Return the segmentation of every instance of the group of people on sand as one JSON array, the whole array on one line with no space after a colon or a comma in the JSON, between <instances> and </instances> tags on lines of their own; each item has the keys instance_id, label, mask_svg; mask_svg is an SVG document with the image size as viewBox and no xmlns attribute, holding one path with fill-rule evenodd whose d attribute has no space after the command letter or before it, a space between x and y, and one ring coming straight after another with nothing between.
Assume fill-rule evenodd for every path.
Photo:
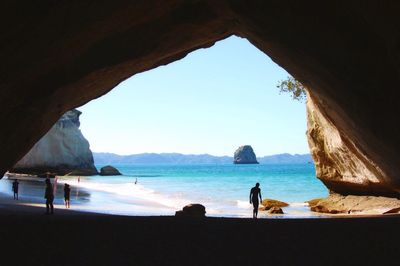
<instances>
[{"instance_id":1,"label":"group of people on sand","mask_svg":"<svg viewBox=\"0 0 400 266\"><path fill-rule=\"evenodd\" d=\"M50 178L47 177L45 181L45 185L46 184L44 197L46 200L46 213L44 214L54 214L54 207L53 203L55 198L54 193L53 185L51 183ZM70 193L71 189L69 184L65 183L64 186L64 198L65 206L66 208L70 208ZM17 179L15 179L12 184L13 195L15 200L18 200L19 183Z\"/></svg>"},{"instance_id":2,"label":"group of people on sand","mask_svg":"<svg viewBox=\"0 0 400 266\"><path fill-rule=\"evenodd\" d=\"M46 186L45 190L45 194L44 198L46 199L46 214L53 214L54 212L54 208L53 204L54 200L54 191L53 187L49 178L46 178L45 182ZM66 183L64 185L64 200L66 208L70 208L70 190L71 192L70 185Z\"/></svg>"}]
</instances>

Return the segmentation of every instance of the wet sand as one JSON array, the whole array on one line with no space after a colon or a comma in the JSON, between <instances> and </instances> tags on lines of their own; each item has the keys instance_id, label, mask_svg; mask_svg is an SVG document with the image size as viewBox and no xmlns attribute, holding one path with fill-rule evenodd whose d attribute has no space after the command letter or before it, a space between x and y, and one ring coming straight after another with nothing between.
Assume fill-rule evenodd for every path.
<instances>
[{"instance_id":1,"label":"wet sand","mask_svg":"<svg viewBox=\"0 0 400 266\"><path fill-rule=\"evenodd\" d=\"M25 206L16 206L3 198L0 205L0 233L2 246L0 259L1 265L9 265L13 261L13 265L398 265L400 230L400 216L316 219L248 219L224 218L185 219L168 216L134 217L88 213L66 210L57 210L55 215L43 215L44 208Z\"/></svg>"},{"instance_id":2,"label":"wet sand","mask_svg":"<svg viewBox=\"0 0 400 266\"><path fill-rule=\"evenodd\" d=\"M144 216L155 215L174 215L176 208L167 208L161 204L143 199L132 194L128 197L124 197L103 191L79 186L71 185L71 210L108 214L125 215L139 215ZM18 177L20 183L19 188L19 201L13 202L19 205L42 206L44 201L44 191L45 187L44 180L36 177ZM55 201L54 201L56 209L65 209L64 204L63 187L65 181L73 185L77 178L64 179L59 178L56 186ZM12 180L5 178L0 180L0 199L3 198L7 200L13 197L11 189L12 185ZM84 185L89 182L83 181L79 183ZM54 180L52 182L54 186Z\"/></svg>"},{"instance_id":3,"label":"wet sand","mask_svg":"<svg viewBox=\"0 0 400 266\"><path fill-rule=\"evenodd\" d=\"M82 178L80 183L76 182L78 177L70 177L58 177L55 201L57 207L63 208L63 183L66 182L71 185L71 209L74 210L107 214L139 216L166 215L170 216L175 214L175 212L193 201L177 203L170 198L159 197L157 193L150 195L142 194L140 189L137 191L131 190L125 195L114 194L108 191L104 191L104 187L99 189L98 183ZM26 204L32 206L43 205L44 186L44 180L36 177L19 177L20 187L20 199ZM285 215L270 215L268 212L260 211L259 218L316 218L327 215L319 213L311 212L306 203L295 204L284 208ZM224 212L217 212L210 206L206 204L207 216L218 217L245 218L251 218L252 214L252 206L247 200L243 200L240 207L227 209L227 206L221 206ZM12 199L12 180L4 178L0 180L0 192L8 195ZM20 200L18 204L24 204ZM158 198L153 198L153 196L158 196ZM168 200L172 201L172 205ZM116 190L113 187L112 191Z\"/></svg>"}]
</instances>

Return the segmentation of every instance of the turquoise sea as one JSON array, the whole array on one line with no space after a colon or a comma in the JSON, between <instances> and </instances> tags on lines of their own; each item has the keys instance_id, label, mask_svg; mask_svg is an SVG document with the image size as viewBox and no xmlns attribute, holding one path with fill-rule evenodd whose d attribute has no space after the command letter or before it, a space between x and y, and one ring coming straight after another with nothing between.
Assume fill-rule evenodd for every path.
<instances>
[{"instance_id":1,"label":"turquoise sea","mask_svg":"<svg viewBox=\"0 0 400 266\"><path fill-rule=\"evenodd\" d=\"M172 215L188 203L200 203L206 206L208 216L248 217L251 213L251 206L249 202L249 191L258 181L261 185L262 197L281 200L291 204L285 212L293 215L303 214L309 211L303 201L327 196L328 192L326 188L315 176L314 164L294 164L286 165L280 164L272 165L268 164L248 165L241 165L228 164L224 165L114 165L124 175L120 176L100 176L80 177L78 182L78 177L58 177L56 181L60 186L56 203L62 204L61 185L68 182L72 188L72 205L78 209L116 214L141 215ZM39 190L39 197L42 197L42 184L34 186ZM8 190L3 183L1 190ZM32 196L36 193L29 189ZM97 165L98 169L103 165Z\"/></svg>"}]
</instances>

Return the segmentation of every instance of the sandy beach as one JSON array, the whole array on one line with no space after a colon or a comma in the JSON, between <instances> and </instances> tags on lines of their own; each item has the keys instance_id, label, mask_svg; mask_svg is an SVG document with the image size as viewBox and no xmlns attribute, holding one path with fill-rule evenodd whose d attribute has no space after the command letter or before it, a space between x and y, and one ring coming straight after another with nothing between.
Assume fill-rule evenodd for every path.
<instances>
[{"instance_id":1,"label":"sandy beach","mask_svg":"<svg viewBox=\"0 0 400 266\"><path fill-rule=\"evenodd\" d=\"M398 244L400 219L398 215L376 216L332 216L328 219L324 218L316 219L302 218L280 219L267 219L223 218L209 217L202 219L177 218L172 216L134 216L110 215L84 211L74 208L66 210L62 204L56 203L55 215L45 215L43 200L22 199L14 201L9 194L0 193L0 234L2 242L2 261L8 261L7 265L340 265L396 265L398 253L400 249Z\"/></svg>"},{"instance_id":2,"label":"sandy beach","mask_svg":"<svg viewBox=\"0 0 400 266\"><path fill-rule=\"evenodd\" d=\"M161 217L134 217L88 213L66 210L57 210L55 215L43 215L43 208L20 205L16 206L1 196L0 231L2 246L1 262L9 262L1 265L340 265L396 265L399 248L398 241L400 234L398 228L400 221L399 216L351 218L311 219L248 219L226 218L186 219L165 216Z\"/></svg>"},{"instance_id":3,"label":"sandy beach","mask_svg":"<svg viewBox=\"0 0 400 266\"><path fill-rule=\"evenodd\" d=\"M137 215L146 216L155 214L160 215L173 215L175 210L157 202L134 194L126 196L117 195L97 188L98 183L88 182L84 177L80 177L80 183L77 176L70 176L68 177L60 177L56 180L52 179L51 181L54 187L54 191L55 197L54 206L56 210L65 209L63 197L63 187L65 182L71 184L71 210L106 214L129 215ZM19 184L19 200L9 202L9 204L13 204L36 207L42 207L44 202L43 196L45 187L43 178L24 176L18 176ZM3 198L7 201L13 197L11 189L13 177L10 179L6 177L0 180L0 194L3 194Z\"/></svg>"}]
</instances>

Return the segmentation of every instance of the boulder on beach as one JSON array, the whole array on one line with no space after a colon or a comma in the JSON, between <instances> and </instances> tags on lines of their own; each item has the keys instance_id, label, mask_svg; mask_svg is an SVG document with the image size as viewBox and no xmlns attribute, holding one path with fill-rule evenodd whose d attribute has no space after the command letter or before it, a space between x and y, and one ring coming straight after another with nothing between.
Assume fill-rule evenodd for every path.
<instances>
[{"instance_id":1,"label":"boulder on beach","mask_svg":"<svg viewBox=\"0 0 400 266\"><path fill-rule=\"evenodd\" d=\"M241 146L235 151L234 156L234 164L258 164L258 162L255 154L252 147L249 145L243 145L245 146Z\"/></svg>"},{"instance_id":2,"label":"boulder on beach","mask_svg":"<svg viewBox=\"0 0 400 266\"><path fill-rule=\"evenodd\" d=\"M268 212L268 213L273 214L284 214L283 210L279 207L274 206L276 207L271 207Z\"/></svg>"},{"instance_id":3,"label":"boulder on beach","mask_svg":"<svg viewBox=\"0 0 400 266\"><path fill-rule=\"evenodd\" d=\"M64 175L68 174L75 175L95 175L99 174L94 164L93 156L88 142L79 128L80 126L79 116L82 115L80 111L74 109L65 113L53 126L32 148L9 172L26 174L43 175L48 171L55 175Z\"/></svg>"},{"instance_id":4,"label":"boulder on beach","mask_svg":"<svg viewBox=\"0 0 400 266\"><path fill-rule=\"evenodd\" d=\"M326 198L320 199L316 201L309 203L311 211L334 214L378 214L395 213L399 213L400 209L400 199L378 196L370 196L348 195L344 196L336 193L332 193Z\"/></svg>"},{"instance_id":5,"label":"boulder on beach","mask_svg":"<svg viewBox=\"0 0 400 266\"><path fill-rule=\"evenodd\" d=\"M277 200L265 198L261 203L264 207L263 211L264 210L268 210L274 207L285 207L289 206L289 204L285 202Z\"/></svg>"},{"instance_id":6,"label":"boulder on beach","mask_svg":"<svg viewBox=\"0 0 400 266\"><path fill-rule=\"evenodd\" d=\"M311 208L317 205L322 199L323 198L318 198L314 199L306 201L306 204L307 202L310 208Z\"/></svg>"},{"instance_id":7,"label":"boulder on beach","mask_svg":"<svg viewBox=\"0 0 400 266\"><path fill-rule=\"evenodd\" d=\"M175 216L180 217L205 217L206 211L204 206L200 204L190 204L183 207L183 209L179 211L176 211Z\"/></svg>"},{"instance_id":8,"label":"boulder on beach","mask_svg":"<svg viewBox=\"0 0 400 266\"><path fill-rule=\"evenodd\" d=\"M109 166L105 166L100 169L100 175L103 176L107 176L122 175L119 171L119 170L112 166L108 165Z\"/></svg>"}]
</instances>

